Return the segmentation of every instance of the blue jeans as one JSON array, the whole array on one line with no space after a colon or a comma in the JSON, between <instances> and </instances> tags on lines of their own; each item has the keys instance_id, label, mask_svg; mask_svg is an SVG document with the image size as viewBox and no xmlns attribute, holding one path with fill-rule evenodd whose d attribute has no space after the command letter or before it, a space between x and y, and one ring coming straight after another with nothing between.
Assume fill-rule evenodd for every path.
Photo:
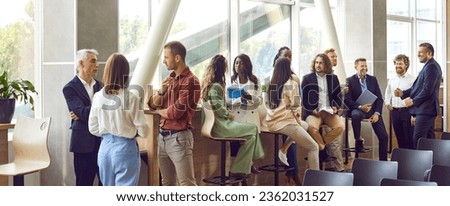
<instances>
[{"instance_id":1,"label":"blue jeans","mask_svg":"<svg viewBox=\"0 0 450 206\"><path fill-rule=\"evenodd\" d=\"M136 140L108 134L102 136L102 140L98 154L99 176L104 186L134 186L138 184L141 164L139 150Z\"/></svg>"}]
</instances>

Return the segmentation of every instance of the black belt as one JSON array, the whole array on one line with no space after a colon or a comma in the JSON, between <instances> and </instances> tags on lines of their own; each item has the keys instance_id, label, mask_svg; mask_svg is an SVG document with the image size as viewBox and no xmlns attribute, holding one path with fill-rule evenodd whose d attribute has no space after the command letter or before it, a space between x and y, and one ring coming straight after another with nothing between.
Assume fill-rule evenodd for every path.
<instances>
[{"instance_id":1,"label":"black belt","mask_svg":"<svg viewBox=\"0 0 450 206\"><path fill-rule=\"evenodd\" d=\"M159 133L163 136L166 136L176 134L176 133L185 131L188 129L180 130L166 130L160 129Z\"/></svg>"},{"instance_id":2,"label":"black belt","mask_svg":"<svg viewBox=\"0 0 450 206\"><path fill-rule=\"evenodd\" d=\"M395 108L394 106L393 110L400 111L406 109L407 109L407 107Z\"/></svg>"}]
</instances>

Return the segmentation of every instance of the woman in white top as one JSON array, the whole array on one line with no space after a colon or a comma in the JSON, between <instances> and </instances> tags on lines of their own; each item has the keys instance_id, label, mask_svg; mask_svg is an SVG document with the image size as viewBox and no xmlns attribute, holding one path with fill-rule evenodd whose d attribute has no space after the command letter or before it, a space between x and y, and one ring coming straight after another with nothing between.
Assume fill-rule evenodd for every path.
<instances>
[{"instance_id":1,"label":"woman in white top","mask_svg":"<svg viewBox=\"0 0 450 206\"><path fill-rule=\"evenodd\" d=\"M102 139L98 154L98 162L100 179L105 186L112 186L137 185L139 179L140 169L140 157L139 150L136 139L137 136L145 137L149 130L143 111L140 105L141 100L139 96L133 93L128 90L129 76L129 64L127 60L123 55L115 53L110 56L106 63L103 77L104 87L94 95L89 117L89 131L94 135L103 137Z\"/></svg>"},{"instance_id":2,"label":"woman in white top","mask_svg":"<svg viewBox=\"0 0 450 206\"><path fill-rule=\"evenodd\" d=\"M289 146L294 142L308 151L308 158L309 168L317 170L319 169L319 161L318 157L319 151L318 145L312 137L307 133L308 124L301 120L301 112L299 91L299 87L297 82L293 80L289 59L283 57L276 60L273 73L267 93L268 99L268 109L265 122L269 131L285 134L288 138L279 151L280 160L286 164L286 153Z\"/></svg>"},{"instance_id":3,"label":"woman in white top","mask_svg":"<svg viewBox=\"0 0 450 206\"><path fill-rule=\"evenodd\" d=\"M260 119L258 111L258 106L262 103L261 92L261 85L259 80L253 73L253 68L251 60L249 56L245 54L240 54L235 57L233 64L233 73L231 77L231 86L229 87L237 88L244 91L242 97L236 100L228 100L229 103L231 103L231 109L235 116L235 120L240 122L251 123L256 124L259 131L260 123ZM230 143L230 153L231 157L235 157L237 155L240 145L240 141L234 141ZM252 165L251 169L252 173L258 173L260 172L257 168Z\"/></svg>"}]
</instances>

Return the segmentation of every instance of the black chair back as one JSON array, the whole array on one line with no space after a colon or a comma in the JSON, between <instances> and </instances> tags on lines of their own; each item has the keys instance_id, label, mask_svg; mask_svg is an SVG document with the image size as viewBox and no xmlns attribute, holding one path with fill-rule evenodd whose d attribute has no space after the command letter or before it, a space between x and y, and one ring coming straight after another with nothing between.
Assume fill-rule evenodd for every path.
<instances>
[{"instance_id":1,"label":"black chair back","mask_svg":"<svg viewBox=\"0 0 450 206\"><path fill-rule=\"evenodd\" d=\"M427 178L425 172L431 169L433 161L433 151L429 150L418 150L398 148L394 148L391 154L391 161L398 161L398 179L412 180L419 181L423 181Z\"/></svg>"},{"instance_id":2,"label":"black chair back","mask_svg":"<svg viewBox=\"0 0 450 206\"><path fill-rule=\"evenodd\" d=\"M398 163L394 161L383 161L363 159L354 159L352 167L352 172L354 175L354 186L379 186L382 179L387 178L397 179Z\"/></svg>"},{"instance_id":3,"label":"black chair back","mask_svg":"<svg viewBox=\"0 0 450 206\"><path fill-rule=\"evenodd\" d=\"M326 171L320 170L315 170L307 169L304 174L303 182L302 186L353 186L353 180L354 176L353 173L341 172Z\"/></svg>"},{"instance_id":4,"label":"black chair back","mask_svg":"<svg viewBox=\"0 0 450 206\"><path fill-rule=\"evenodd\" d=\"M431 169L429 180L429 181L434 182L438 182L436 183L440 186L450 186L450 166L438 165L433 165Z\"/></svg>"},{"instance_id":5,"label":"black chair back","mask_svg":"<svg viewBox=\"0 0 450 206\"><path fill-rule=\"evenodd\" d=\"M438 186L436 182L417 181L411 180L392 179L388 178L383 178L381 182L380 186Z\"/></svg>"},{"instance_id":6,"label":"black chair back","mask_svg":"<svg viewBox=\"0 0 450 206\"><path fill-rule=\"evenodd\" d=\"M450 166L450 141L447 140L435 139L420 138L418 142L418 150L432 150L433 152L433 165L445 165Z\"/></svg>"}]
</instances>

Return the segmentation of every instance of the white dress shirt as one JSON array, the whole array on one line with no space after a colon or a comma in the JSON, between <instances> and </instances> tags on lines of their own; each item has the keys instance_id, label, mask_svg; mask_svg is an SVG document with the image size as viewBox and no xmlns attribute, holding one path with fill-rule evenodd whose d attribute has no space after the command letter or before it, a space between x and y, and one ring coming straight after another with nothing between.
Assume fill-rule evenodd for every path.
<instances>
[{"instance_id":1,"label":"white dress shirt","mask_svg":"<svg viewBox=\"0 0 450 206\"><path fill-rule=\"evenodd\" d=\"M94 94L94 88L93 88L96 83L97 82L93 79L92 79L90 84L89 84L85 81L79 76L77 74L77 76L82 83L87 92L89 97L91 101L92 102Z\"/></svg>"},{"instance_id":2,"label":"white dress shirt","mask_svg":"<svg viewBox=\"0 0 450 206\"><path fill-rule=\"evenodd\" d=\"M101 136L104 134L110 134L127 138L132 139L138 134L139 136L144 137L148 134L149 128L147 123L139 96L134 93L127 90L125 94L123 89L119 90L118 95L106 95L103 87L99 92L95 93L92 104L89 117L89 131L96 136Z\"/></svg>"},{"instance_id":3,"label":"white dress shirt","mask_svg":"<svg viewBox=\"0 0 450 206\"><path fill-rule=\"evenodd\" d=\"M405 74L401 76L397 75L389 80L386 88L385 95L385 105L389 105L390 104L395 108L401 108L406 107L405 102L400 97L396 97L394 94L395 89L399 88L402 90L406 90L410 88L411 88L412 84L414 83L415 79L411 74L407 73L405 73Z\"/></svg>"},{"instance_id":4,"label":"white dress shirt","mask_svg":"<svg viewBox=\"0 0 450 206\"><path fill-rule=\"evenodd\" d=\"M326 75L322 76L321 76L316 73L319 90L319 106L318 111L325 110L326 110L332 107L331 106L329 103L330 102L329 100L328 91L327 80Z\"/></svg>"}]
</instances>

